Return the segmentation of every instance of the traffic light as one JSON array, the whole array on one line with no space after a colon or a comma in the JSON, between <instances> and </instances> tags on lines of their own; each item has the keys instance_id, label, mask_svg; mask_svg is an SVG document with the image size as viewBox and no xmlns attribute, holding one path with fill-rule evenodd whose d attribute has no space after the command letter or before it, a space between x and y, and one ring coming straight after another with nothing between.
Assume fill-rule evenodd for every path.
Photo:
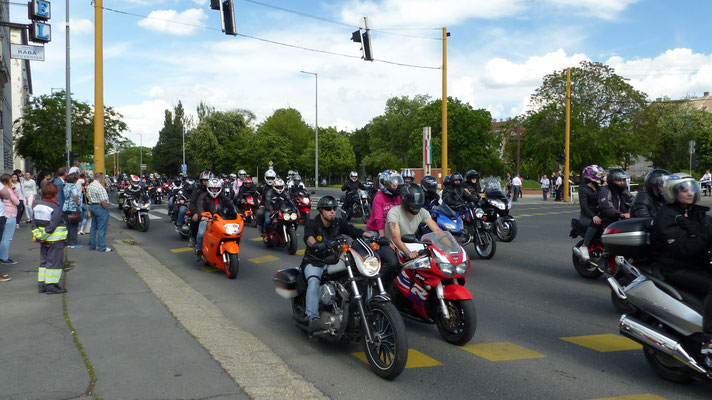
<instances>
[{"instance_id":1,"label":"traffic light","mask_svg":"<svg viewBox=\"0 0 712 400\"><path fill-rule=\"evenodd\" d=\"M559 164L564 164L566 160L566 155L564 154L560 154L556 157L558 157L558 160Z\"/></svg>"},{"instance_id":2,"label":"traffic light","mask_svg":"<svg viewBox=\"0 0 712 400\"><path fill-rule=\"evenodd\" d=\"M224 25L224 30L225 34L230 35L237 36L236 28L234 10L233 0L226 0L222 2L222 9Z\"/></svg>"},{"instance_id":3,"label":"traffic light","mask_svg":"<svg viewBox=\"0 0 712 400\"><path fill-rule=\"evenodd\" d=\"M220 0L211 0L210 7L213 10L220 10Z\"/></svg>"},{"instance_id":4,"label":"traffic light","mask_svg":"<svg viewBox=\"0 0 712 400\"><path fill-rule=\"evenodd\" d=\"M352 33L352 38L350 39L354 42L361 43L362 45L361 49L362 51L362 58L367 61L373 61L372 50L369 30L367 28L364 32L360 29Z\"/></svg>"}]
</instances>

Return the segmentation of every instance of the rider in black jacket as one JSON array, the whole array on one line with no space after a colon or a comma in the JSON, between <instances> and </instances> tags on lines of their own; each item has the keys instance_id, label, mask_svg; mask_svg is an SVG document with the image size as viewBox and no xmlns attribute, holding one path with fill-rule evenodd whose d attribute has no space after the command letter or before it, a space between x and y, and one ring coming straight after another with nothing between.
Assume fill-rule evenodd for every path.
<instances>
[{"instance_id":1,"label":"rider in black jacket","mask_svg":"<svg viewBox=\"0 0 712 400\"><path fill-rule=\"evenodd\" d=\"M271 224L271 214L280 209L282 202L288 199L284 182L280 177L274 180L271 188L264 193L263 198L263 204L265 208L263 227L266 232Z\"/></svg>"},{"instance_id":2,"label":"rider in black jacket","mask_svg":"<svg viewBox=\"0 0 712 400\"><path fill-rule=\"evenodd\" d=\"M611 223L623 219L631 218L629 212L633 197L628 190L626 181L629 177L628 173L623 170L618 168L614 168L609 171L607 178L607 187L602 187L599 193L599 203L601 219L603 220L603 228Z\"/></svg>"},{"instance_id":3,"label":"rider in black jacket","mask_svg":"<svg viewBox=\"0 0 712 400\"><path fill-rule=\"evenodd\" d=\"M479 181L480 177L479 173L476 170L472 169L467 171L463 185L466 191L470 194L475 197L479 197L482 190L481 185Z\"/></svg>"},{"instance_id":4,"label":"rider in black jacket","mask_svg":"<svg viewBox=\"0 0 712 400\"><path fill-rule=\"evenodd\" d=\"M454 210L462 210L468 205L466 204L476 202L479 200L465 191L462 184L463 178L461 174L456 172L450 176L450 185L446 186L442 194L442 199L448 206Z\"/></svg>"},{"instance_id":5,"label":"rider in black jacket","mask_svg":"<svg viewBox=\"0 0 712 400\"><path fill-rule=\"evenodd\" d=\"M581 226L586 228L583 244L579 247L574 248L574 252L584 261L588 261L589 257L588 248L593 240L600 231L602 221L600 217L599 197L599 193L606 171L601 167L597 165L589 165L582 171L582 182L579 189L580 216L578 221Z\"/></svg>"},{"instance_id":6,"label":"rider in black jacket","mask_svg":"<svg viewBox=\"0 0 712 400\"><path fill-rule=\"evenodd\" d=\"M147 200L147 192L145 188L140 185L140 178L136 175L131 175L129 178L129 184L124 192L125 201L123 209L125 215L127 219L131 208L128 201L131 199L135 199L141 202Z\"/></svg>"},{"instance_id":7,"label":"rider in black jacket","mask_svg":"<svg viewBox=\"0 0 712 400\"><path fill-rule=\"evenodd\" d=\"M343 208L347 213L349 219L351 216L351 206L354 200L354 194L358 193L359 189L366 189L364 184L358 180L358 174L355 170L350 173L349 179L345 181L342 186L341 190L346 192L343 205Z\"/></svg>"},{"instance_id":8,"label":"rider in black jacket","mask_svg":"<svg viewBox=\"0 0 712 400\"><path fill-rule=\"evenodd\" d=\"M654 218L658 209L662 207L665 203L662 192L664 177L670 175L669 171L662 169L654 169L645 176L645 188L639 190L633 201L630 212L632 218Z\"/></svg>"}]
</instances>

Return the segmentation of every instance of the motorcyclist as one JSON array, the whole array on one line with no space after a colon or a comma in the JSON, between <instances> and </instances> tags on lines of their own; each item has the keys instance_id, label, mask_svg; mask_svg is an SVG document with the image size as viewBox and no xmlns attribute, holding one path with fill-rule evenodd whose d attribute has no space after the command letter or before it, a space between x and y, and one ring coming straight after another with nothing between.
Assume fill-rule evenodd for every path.
<instances>
[{"instance_id":1,"label":"motorcyclist","mask_svg":"<svg viewBox=\"0 0 712 400\"><path fill-rule=\"evenodd\" d=\"M394 170L382 172L379 179L381 188L374 198L372 210L370 217L367 223L367 230L378 233L379 236L386 236L385 226L388 214L390 209L401 204L400 192L403 186L403 180L401 174ZM397 269L398 262L395 254L393 250L390 246L382 246L377 250L382 261L382 273L391 273Z\"/></svg>"},{"instance_id":2,"label":"motorcyclist","mask_svg":"<svg viewBox=\"0 0 712 400\"><path fill-rule=\"evenodd\" d=\"M421 187L423 188L425 197L424 207L430 211L434 207L438 206L440 202L440 197L437 192L437 180L433 176L427 175L421 179Z\"/></svg>"},{"instance_id":3,"label":"motorcyclist","mask_svg":"<svg viewBox=\"0 0 712 400\"><path fill-rule=\"evenodd\" d=\"M287 200L287 193L285 190L285 184L283 180L279 178L275 179L271 188L267 190L263 198L263 204L265 208L263 227L264 231L268 230L272 221L272 214L280 209L283 201Z\"/></svg>"},{"instance_id":4,"label":"motorcyclist","mask_svg":"<svg viewBox=\"0 0 712 400\"><path fill-rule=\"evenodd\" d=\"M409 168L403 169L402 176L405 184L411 183L415 183L415 174L413 170Z\"/></svg>"},{"instance_id":5,"label":"motorcyclist","mask_svg":"<svg viewBox=\"0 0 712 400\"><path fill-rule=\"evenodd\" d=\"M326 242L335 239L340 235L345 234L355 239L365 236L369 237L373 235L354 226L341 218L336 218L337 202L333 196L328 195L321 197L317 205L319 217L311 219L307 222L304 228L304 240L307 245L301 267L307 283L306 300L306 314L305 319L309 325L309 331L313 332L324 328L319 313L319 293L322 275L327 265L324 261L325 257L329 255L329 250Z\"/></svg>"},{"instance_id":6,"label":"motorcyclist","mask_svg":"<svg viewBox=\"0 0 712 400\"><path fill-rule=\"evenodd\" d=\"M295 194L299 191L305 189L305 186L300 175L301 174L295 173L292 178L292 179L287 185L288 191L289 189L290 194Z\"/></svg>"},{"instance_id":7,"label":"motorcyclist","mask_svg":"<svg viewBox=\"0 0 712 400\"><path fill-rule=\"evenodd\" d=\"M461 211L465 209L469 203L475 203L479 200L467 192L462 185L463 179L462 175L456 171L450 177L450 185L446 186L442 194L443 202L455 211Z\"/></svg>"},{"instance_id":8,"label":"motorcyclist","mask_svg":"<svg viewBox=\"0 0 712 400\"><path fill-rule=\"evenodd\" d=\"M131 208L129 205L131 199L135 199L140 202L144 200L147 195L145 188L141 187L140 182L140 178L136 175L131 175L129 179L129 186L125 189L124 194L125 199L123 211L127 219Z\"/></svg>"},{"instance_id":9,"label":"motorcyclist","mask_svg":"<svg viewBox=\"0 0 712 400\"><path fill-rule=\"evenodd\" d=\"M667 204L657 210L651 234L651 243L655 253L655 263L659 271L670 284L705 297L703 310L702 343L701 351L708 367L712 367L712 278L709 255L712 241L712 218L706 214L711 208L697 204L700 199L700 183L687 174L681 173L665 177L662 192Z\"/></svg>"},{"instance_id":10,"label":"motorcyclist","mask_svg":"<svg viewBox=\"0 0 712 400\"><path fill-rule=\"evenodd\" d=\"M181 189L174 194L175 200L178 204L178 210L177 217L175 222L176 230L180 229L182 225L189 205L186 199L190 199L195 189L195 181L192 179L187 179L183 184Z\"/></svg>"},{"instance_id":11,"label":"motorcyclist","mask_svg":"<svg viewBox=\"0 0 712 400\"><path fill-rule=\"evenodd\" d=\"M261 203L258 209L255 214L256 220L259 226L263 226L264 222L265 212L265 196L268 191L272 188L273 183L277 177L276 171L269 169L264 173L264 182L256 190L259 196Z\"/></svg>"},{"instance_id":12,"label":"motorcyclist","mask_svg":"<svg viewBox=\"0 0 712 400\"><path fill-rule=\"evenodd\" d=\"M235 197L237 198L247 175L246 171L244 169L240 169L237 174L236 179L233 180L233 192Z\"/></svg>"},{"instance_id":13,"label":"motorcyclist","mask_svg":"<svg viewBox=\"0 0 712 400\"><path fill-rule=\"evenodd\" d=\"M179 190L181 190L182 186L182 182L180 178L176 177L169 188L168 193L167 193L169 197L168 200L168 207L169 213L173 211L173 209L175 202L175 197Z\"/></svg>"},{"instance_id":14,"label":"motorcyclist","mask_svg":"<svg viewBox=\"0 0 712 400\"><path fill-rule=\"evenodd\" d=\"M607 185L603 187L598 191L599 199L600 216L602 220L602 225L604 228L613 222L623 219L630 218L630 208L633 198L632 194L627 190L627 179L629 179L629 174L621 168L614 168L609 170L606 179Z\"/></svg>"},{"instance_id":15,"label":"motorcyclist","mask_svg":"<svg viewBox=\"0 0 712 400\"><path fill-rule=\"evenodd\" d=\"M464 189L470 194L474 197L479 197L482 190L479 180L480 176L479 172L473 169L470 170L465 173L465 181L463 184Z\"/></svg>"},{"instance_id":16,"label":"motorcyclist","mask_svg":"<svg viewBox=\"0 0 712 400\"><path fill-rule=\"evenodd\" d=\"M223 183L221 179L215 178L211 178L207 183L206 190L200 194L197 204L197 214L200 219L195 250L198 255L202 250L202 241L207 225L208 218L202 216L202 212L208 212L214 214L221 211L236 215L232 202L233 201L223 194ZM225 216L226 219L232 219L226 216Z\"/></svg>"},{"instance_id":17,"label":"motorcyclist","mask_svg":"<svg viewBox=\"0 0 712 400\"><path fill-rule=\"evenodd\" d=\"M189 204L189 210L191 211L192 215L190 231L191 236L190 241L193 246L195 243L198 231L200 218L198 212L198 200L201 194L205 193L207 190L207 184L209 180L213 178L213 174L208 170L204 170L199 177L199 183L192 193Z\"/></svg>"},{"instance_id":18,"label":"motorcyclist","mask_svg":"<svg viewBox=\"0 0 712 400\"><path fill-rule=\"evenodd\" d=\"M669 171L662 169L654 169L645 176L645 187L639 190L633 201L630 212L632 218L654 218L658 209L666 203L662 193L664 177L670 175Z\"/></svg>"},{"instance_id":19,"label":"motorcyclist","mask_svg":"<svg viewBox=\"0 0 712 400\"><path fill-rule=\"evenodd\" d=\"M251 178L246 177L242 185L239 193L236 200L238 204L241 202L244 197L251 196L257 201L258 194L256 189L253 183Z\"/></svg>"},{"instance_id":20,"label":"motorcyclist","mask_svg":"<svg viewBox=\"0 0 712 400\"><path fill-rule=\"evenodd\" d=\"M582 172L582 182L579 188L579 196L580 210L579 223L586 231L582 246L574 248L574 251L584 262L589 260L588 247L596 236L600 231L602 224L602 220L600 216L599 197L599 191L604 182L606 171L601 167L594 164L586 167Z\"/></svg>"},{"instance_id":21,"label":"motorcyclist","mask_svg":"<svg viewBox=\"0 0 712 400\"><path fill-rule=\"evenodd\" d=\"M341 188L341 190L346 192L344 199L343 208L347 214L347 218L350 219L351 217L351 211L352 205L354 201L355 194L358 194L358 189L366 189L364 184L358 180L358 173L355 171L351 171L349 175L349 179L345 181Z\"/></svg>"}]
</instances>

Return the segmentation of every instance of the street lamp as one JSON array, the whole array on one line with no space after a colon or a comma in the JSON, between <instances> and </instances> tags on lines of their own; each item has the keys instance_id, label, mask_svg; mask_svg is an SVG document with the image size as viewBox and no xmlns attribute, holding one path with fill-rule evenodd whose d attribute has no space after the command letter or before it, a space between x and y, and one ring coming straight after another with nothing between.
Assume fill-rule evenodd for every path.
<instances>
[{"instance_id":1,"label":"street lamp","mask_svg":"<svg viewBox=\"0 0 712 400\"><path fill-rule=\"evenodd\" d=\"M318 73L303 71L302 69L301 73L309 74L315 76L315 187L319 187L318 175L319 177L318 170L318 110Z\"/></svg>"}]
</instances>

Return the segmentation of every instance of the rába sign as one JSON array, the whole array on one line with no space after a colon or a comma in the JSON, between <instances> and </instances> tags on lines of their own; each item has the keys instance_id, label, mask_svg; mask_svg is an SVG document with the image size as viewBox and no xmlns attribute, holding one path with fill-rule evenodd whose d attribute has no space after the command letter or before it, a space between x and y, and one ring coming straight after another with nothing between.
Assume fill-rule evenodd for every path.
<instances>
[{"instance_id":1,"label":"r\u00e1ba sign","mask_svg":"<svg viewBox=\"0 0 712 400\"><path fill-rule=\"evenodd\" d=\"M42 46L23 45L17 44L11 44L11 58L15 59L19 59L39 61L45 61L45 54L44 47Z\"/></svg>"}]
</instances>

